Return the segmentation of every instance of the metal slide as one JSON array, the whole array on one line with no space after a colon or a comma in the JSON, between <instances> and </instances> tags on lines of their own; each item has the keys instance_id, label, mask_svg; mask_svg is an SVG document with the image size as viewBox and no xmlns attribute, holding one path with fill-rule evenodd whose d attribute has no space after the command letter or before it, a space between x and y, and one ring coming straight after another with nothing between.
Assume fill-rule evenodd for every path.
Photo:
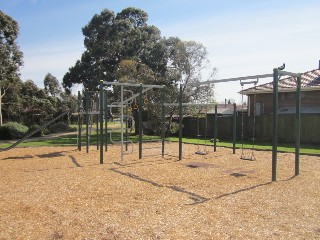
<instances>
[{"instance_id":1,"label":"metal slide","mask_svg":"<svg viewBox=\"0 0 320 240\"><path fill-rule=\"evenodd\" d=\"M4 148L0 148L0 152L5 151L7 151L15 147L19 144L23 142L32 136L36 133L40 131L48 126L54 122L58 119L68 114L70 112L68 111L59 115L53 119L46 123L41 126L33 131L27 134L27 135L20 139L19 140L8 147Z\"/></svg>"}]
</instances>

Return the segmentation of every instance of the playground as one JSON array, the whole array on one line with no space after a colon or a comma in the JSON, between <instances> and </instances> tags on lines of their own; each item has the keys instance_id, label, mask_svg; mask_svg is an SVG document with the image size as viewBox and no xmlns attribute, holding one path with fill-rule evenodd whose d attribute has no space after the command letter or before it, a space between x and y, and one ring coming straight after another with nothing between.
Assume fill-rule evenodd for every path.
<instances>
[{"instance_id":1,"label":"playground","mask_svg":"<svg viewBox=\"0 0 320 240\"><path fill-rule=\"evenodd\" d=\"M119 153L120 145L110 145L103 165L99 161L99 151L91 145L89 153L77 150L75 146L69 147L47 147L17 148L0 153L1 190L0 201L0 239L7 239L320 239L320 195L318 190L320 178L320 162L317 156L300 155L300 175L295 176L295 153L278 153L277 181L271 181L272 151L255 151L256 161L240 160L241 150L234 155L231 148L220 148L215 152L209 147L207 155L194 154L199 146L190 144L183 144L183 160L178 160L178 143L166 143L166 154L164 158L160 156L146 157L160 150L152 147L143 159L138 160L138 144L134 143L134 153L125 155L121 161Z\"/></svg>"}]
</instances>

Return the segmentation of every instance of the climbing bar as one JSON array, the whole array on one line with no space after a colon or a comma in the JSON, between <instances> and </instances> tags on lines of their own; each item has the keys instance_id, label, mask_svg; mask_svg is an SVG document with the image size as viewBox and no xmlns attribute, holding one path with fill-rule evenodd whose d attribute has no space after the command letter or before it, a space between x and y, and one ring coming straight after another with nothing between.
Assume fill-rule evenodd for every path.
<instances>
[{"instance_id":1,"label":"climbing bar","mask_svg":"<svg viewBox=\"0 0 320 240\"><path fill-rule=\"evenodd\" d=\"M106 85L120 86L135 87L140 87L140 85L142 85L143 88L164 88L164 86L162 85L155 85L141 84L136 84L126 83L114 82L110 82L104 81L102 82Z\"/></svg>"},{"instance_id":2,"label":"climbing bar","mask_svg":"<svg viewBox=\"0 0 320 240\"><path fill-rule=\"evenodd\" d=\"M273 77L273 74L261 74L263 75L258 75L242 77L233 78L223 79L207 81L194 83L186 84L182 84L182 86L189 86L206 85L212 83L229 82L234 81L238 81L254 79L261 78L266 78Z\"/></svg>"},{"instance_id":3,"label":"climbing bar","mask_svg":"<svg viewBox=\"0 0 320 240\"><path fill-rule=\"evenodd\" d=\"M278 74L283 76L286 75L294 77L299 77L302 75L298 73L294 73L285 71L279 70Z\"/></svg>"},{"instance_id":4,"label":"climbing bar","mask_svg":"<svg viewBox=\"0 0 320 240\"><path fill-rule=\"evenodd\" d=\"M240 81L241 86L248 84L257 84L258 82L258 80L254 81Z\"/></svg>"},{"instance_id":5,"label":"climbing bar","mask_svg":"<svg viewBox=\"0 0 320 240\"><path fill-rule=\"evenodd\" d=\"M219 104L217 103L208 103L210 104L204 103L182 103L182 106L200 106L198 107L205 106L215 106ZM179 106L179 103L164 103L164 106Z\"/></svg>"}]
</instances>

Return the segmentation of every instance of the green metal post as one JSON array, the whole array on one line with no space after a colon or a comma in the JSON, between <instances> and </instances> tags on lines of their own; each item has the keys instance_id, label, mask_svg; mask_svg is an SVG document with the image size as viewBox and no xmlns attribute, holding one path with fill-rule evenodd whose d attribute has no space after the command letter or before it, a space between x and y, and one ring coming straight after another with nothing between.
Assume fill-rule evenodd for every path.
<instances>
[{"instance_id":1,"label":"green metal post","mask_svg":"<svg viewBox=\"0 0 320 240\"><path fill-rule=\"evenodd\" d=\"M217 105L215 106L215 110L214 125L214 152L216 152L217 144L217 133L218 129L217 122L218 124L217 117Z\"/></svg>"},{"instance_id":2,"label":"green metal post","mask_svg":"<svg viewBox=\"0 0 320 240\"><path fill-rule=\"evenodd\" d=\"M182 124L183 112L182 105L183 99L182 88L182 84L180 84L179 99L179 160L182 160Z\"/></svg>"},{"instance_id":3,"label":"green metal post","mask_svg":"<svg viewBox=\"0 0 320 240\"><path fill-rule=\"evenodd\" d=\"M88 114L89 110L89 92L87 88L85 90L85 104L86 120L86 153L89 153L89 112Z\"/></svg>"},{"instance_id":4,"label":"green metal post","mask_svg":"<svg viewBox=\"0 0 320 240\"><path fill-rule=\"evenodd\" d=\"M298 77L297 78L297 82L296 101L296 108L295 127L295 138L296 136L295 143L295 176L299 175L299 171L300 151L300 138L301 130L300 132L301 126L301 116L300 112L301 104L301 76L300 76Z\"/></svg>"},{"instance_id":5,"label":"green metal post","mask_svg":"<svg viewBox=\"0 0 320 240\"><path fill-rule=\"evenodd\" d=\"M278 131L278 85L279 75L279 71L276 67L274 70L273 68L273 124L272 131L273 135L272 152L272 181L276 181L277 179L276 174L277 176L277 151Z\"/></svg>"},{"instance_id":6,"label":"green metal post","mask_svg":"<svg viewBox=\"0 0 320 240\"><path fill-rule=\"evenodd\" d=\"M103 162L103 130L104 123L103 125L104 111L104 95L103 84L103 80L101 80L100 83L100 92L99 96L100 104L100 120L99 118L100 124L100 164L103 164L104 160Z\"/></svg>"},{"instance_id":7,"label":"green metal post","mask_svg":"<svg viewBox=\"0 0 320 240\"><path fill-rule=\"evenodd\" d=\"M98 151L99 149L99 117L97 113L95 118L96 122L96 145ZM97 91L96 94L96 98L95 96L96 106L96 111L98 111L99 107L99 96Z\"/></svg>"},{"instance_id":8,"label":"green metal post","mask_svg":"<svg viewBox=\"0 0 320 240\"><path fill-rule=\"evenodd\" d=\"M104 117L105 121L105 151L107 151L108 145L107 141L108 143L108 101L107 96L108 98L107 91L107 90L104 91L105 105L105 119Z\"/></svg>"},{"instance_id":9,"label":"green metal post","mask_svg":"<svg viewBox=\"0 0 320 240\"><path fill-rule=\"evenodd\" d=\"M162 127L161 131L162 147L162 158L164 158L165 148L165 112L166 110L164 105L165 97L165 88L161 89L161 111L162 115L161 120Z\"/></svg>"},{"instance_id":10,"label":"green metal post","mask_svg":"<svg viewBox=\"0 0 320 240\"><path fill-rule=\"evenodd\" d=\"M78 93L78 150L81 151L81 147L82 143L81 135L82 125L80 112L81 102L81 95L79 90Z\"/></svg>"},{"instance_id":11,"label":"green metal post","mask_svg":"<svg viewBox=\"0 0 320 240\"><path fill-rule=\"evenodd\" d=\"M128 107L126 104L125 111L126 120L125 125L125 151L128 151L128 119L129 121L128 114Z\"/></svg>"},{"instance_id":12,"label":"green metal post","mask_svg":"<svg viewBox=\"0 0 320 240\"><path fill-rule=\"evenodd\" d=\"M143 100L142 96L143 92L143 86L144 85L140 84L139 93L139 110L138 114L139 128L139 159L142 159L142 142L143 126L142 118L143 110Z\"/></svg>"},{"instance_id":13,"label":"green metal post","mask_svg":"<svg viewBox=\"0 0 320 240\"><path fill-rule=\"evenodd\" d=\"M237 119L236 112L236 105L234 102L234 106L233 119L233 154L237 153L236 152L236 117Z\"/></svg>"}]
</instances>

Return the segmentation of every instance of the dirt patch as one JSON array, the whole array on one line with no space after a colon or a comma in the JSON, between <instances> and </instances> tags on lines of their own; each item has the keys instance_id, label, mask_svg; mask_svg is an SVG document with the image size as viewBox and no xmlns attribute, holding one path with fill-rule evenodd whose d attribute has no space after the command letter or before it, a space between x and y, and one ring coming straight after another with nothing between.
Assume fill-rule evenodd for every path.
<instances>
[{"instance_id":1,"label":"dirt patch","mask_svg":"<svg viewBox=\"0 0 320 240\"><path fill-rule=\"evenodd\" d=\"M99 164L99 152L92 146L89 154L77 151L74 147L17 148L7 152L0 152L0 239L271 239L319 239L320 213L320 194L318 190L320 181L320 162L317 156L301 156L300 176L294 178L294 154L278 154L278 181L271 183L271 152L256 151L255 155L256 161L240 161L241 152L232 155L232 149L218 148L216 153L210 150L207 155L196 155L197 146L188 144L183 146L183 161L178 161L178 146L175 142L166 144L166 154L164 159L160 158L161 148L153 148L159 143L149 143L148 149L144 151L142 160L138 159L138 146L134 145L133 153L124 155L124 160L120 162L120 146L110 146L105 154L105 164ZM202 163L204 167L185 167L191 163Z\"/></svg>"}]
</instances>

